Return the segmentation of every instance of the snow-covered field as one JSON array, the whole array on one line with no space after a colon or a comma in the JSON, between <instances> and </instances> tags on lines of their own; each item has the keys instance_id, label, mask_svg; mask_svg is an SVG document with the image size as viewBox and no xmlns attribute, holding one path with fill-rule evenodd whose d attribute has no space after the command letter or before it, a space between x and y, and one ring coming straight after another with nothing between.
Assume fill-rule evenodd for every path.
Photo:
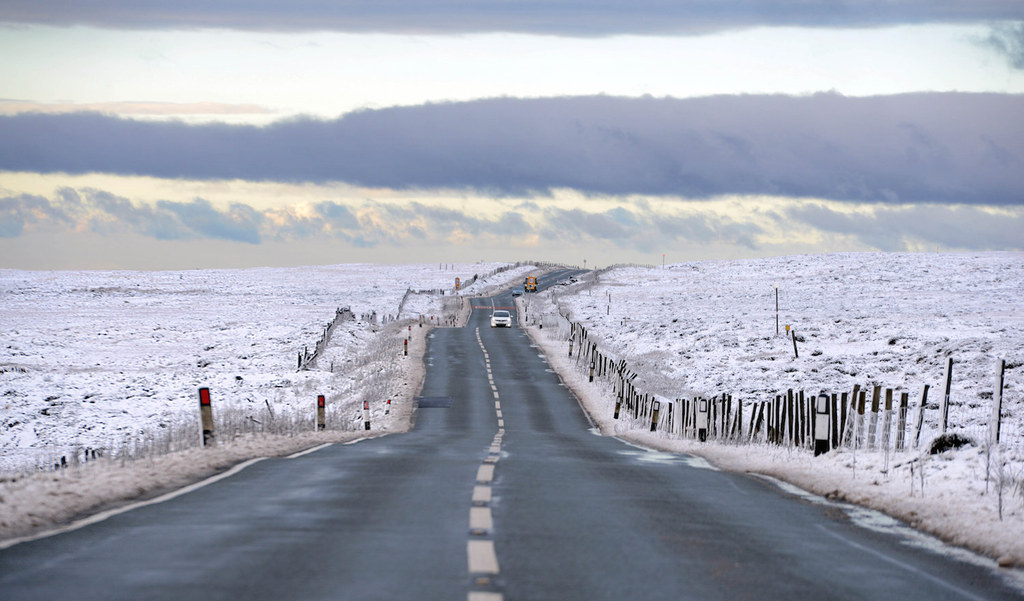
<instances>
[{"instance_id":1,"label":"snow-covered field","mask_svg":"<svg viewBox=\"0 0 1024 601\"><path fill-rule=\"evenodd\" d=\"M0 270L0 467L0 475L83 458L86 449L99 449L108 456L126 450L147 452L146 445L160 444L152 453L191 446L197 441L198 387L210 387L217 419L234 430L273 430L286 433L311 429L316 395L327 396L331 429L361 427L361 400L372 399L374 413L381 412L387 395L401 393L394 375L402 350L404 320L382 324L389 319L441 319L443 312L458 309L458 299L450 296L456 276L465 282L509 265L497 263L437 265L346 265L301 268L162 272L35 272ZM313 348L339 307L349 307L356 318L342 321L333 331L331 342L313 369L297 372L299 351ZM531 267L521 267L478 281L463 293L472 294L517 278ZM409 290L447 289L449 295L405 293Z\"/></svg>"},{"instance_id":2,"label":"snow-covered field","mask_svg":"<svg viewBox=\"0 0 1024 601\"><path fill-rule=\"evenodd\" d=\"M593 274L577 284L525 299L532 315L546 313L544 330L531 329L559 371L587 405L603 431L666 449L700 454L725 467L771 475L829 497L872 506L955 543L1024 567L1024 255L1013 253L984 254L845 254L670 265L667 269L619 268ZM911 408L918 403L923 383L931 386L919 448L902 453L843 449L815 459L809 451L765 445L703 444L649 431L649 423L612 419L614 401L607 381L588 382L588 367L566 359L567 326L557 313L585 326L604 354L627 362L637 375L637 388L669 399L729 394L748 403L771 400L787 390L842 392L877 385L909 393ZM949 430L966 435L975 444L931 457L924 451L940 431L939 406L947 357L954 361ZM997 359L1006 359L1001 445L985 455ZM799 358L784 333L787 324L797 329ZM775 292L779 286L781 336L775 333Z\"/></svg>"},{"instance_id":3,"label":"snow-covered field","mask_svg":"<svg viewBox=\"0 0 1024 601\"><path fill-rule=\"evenodd\" d=\"M604 431L654 447L703 455L719 467L774 476L829 498L878 508L916 527L1013 565L1024 564L1024 254L852 254L671 265L668 269L622 268L591 274L580 283L520 299L530 304L531 333ZM436 265L354 266L160 273L0 271L0 330L5 333L0 358L0 467L12 474L89 447L114 453L129 447L144 458L126 467L114 461L0 479L0 539L33 531L127 498L152 496L251 457L290 453L316 444L359 437L362 401L372 399L374 433L408 427L409 402L385 418L382 398L391 394L407 401L419 390L425 328L412 328L409 358L402 354L402 341L421 314L448 320L463 306L452 295L406 295L407 289L450 288L455 278L491 272L502 264L469 264L442 270ZM588 384L586 370L565 356L567 329L560 313L586 325L604 353L629 362L641 389L670 398L728 393L747 402L770 400L787 389L839 392L875 384L908 392L916 405L922 384L931 384L920 448L900 454L841 449L815 459L808 450L753 444L702 443L648 431L648 423L611 419L613 399L606 381ZM196 388L210 386L224 430L215 451L147 449L145 440L187 438L191 448L198 437ZM939 389L947 356L955 359L949 428L973 439L976 444L931 457L923 451L938 432ZM1007 360L1001 446L987 456L983 447L990 412L995 362ZM339 323L315 368L296 372L297 352L314 345L337 307L350 306L357 318ZM521 279L529 266L498 273L465 292L482 295ZM312 434L312 405L318 393L329 398L329 433ZM775 334L775 286L780 290L780 324L796 327L801 357L794 357L791 340ZM396 313L404 298L401 320L380 323ZM286 435L260 436L261 429Z\"/></svg>"}]
</instances>

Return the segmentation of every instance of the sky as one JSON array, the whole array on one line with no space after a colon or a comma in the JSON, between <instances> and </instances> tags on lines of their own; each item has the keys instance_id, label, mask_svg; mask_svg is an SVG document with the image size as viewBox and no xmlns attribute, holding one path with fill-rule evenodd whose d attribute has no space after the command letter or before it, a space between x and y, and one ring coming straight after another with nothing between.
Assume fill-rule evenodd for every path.
<instances>
[{"instance_id":1,"label":"sky","mask_svg":"<svg viewBox=\"0 0 1024 601\"><path fill-rule=\"evenodd\" d=\"M639 0L631 2L508 0L227 1L223 2L0 0L0 269L177 269L349 263L546 260L591 266L852 251L1024 251L1024 3L989 0L853 0L841 4L811 0Z\"/></svg>"}]
</instances>

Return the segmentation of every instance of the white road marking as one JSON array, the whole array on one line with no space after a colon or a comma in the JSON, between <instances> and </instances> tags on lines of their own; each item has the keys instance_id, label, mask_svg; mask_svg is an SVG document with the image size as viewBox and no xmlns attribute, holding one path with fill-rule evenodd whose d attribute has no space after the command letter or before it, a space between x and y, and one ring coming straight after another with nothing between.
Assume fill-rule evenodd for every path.
<instances>
[{"instance_id":1,"label":"white road marking","mask_svg":"<svg viewBox=\"0 0 1024 601\"><path fill-rule=\"evenodd\" d=\"M471 507L470 510L469 520L470 530L478 530L491 531L493 528L493 519L490 507Z\"/></svg>"},{"instance_id":2,"label":"white road marking","mask_svg":"<svg viewBox=\"0 0 1024 601\"><path fill-rule=\"evenodd\" d=\"M476 479L477 483L489 483L493 481L494 475L494 465L488 465L486 464L479 467Z\"/></svg>"},{"instance_id":3,"label":"white road marking","mask_svg":"<svg viewBox=\"0 0 1024 601\"><path fill-rule=\"evenodd\" d=\"M491 502L492 496L492 490L490 486L478 486L474 486L472 500L473 502L486 503Z\"/></svg>"},{"instance_id":4,"label":"white road marking","mask_svg":"<svg viewBox=\"0 0 1024 601\"><path fill-rule=\"evenodd\" d=\"M327 443L302 451L301 451L286 457L288 459L295 459L322 449L333 445L335 443Z\"/></svg>"},{"instance_id":5,"label":"white road marking","mask_svg":"<svg viewBox=\"0 0 1024 601\"><path fill-rule=\"evenodd\" d=\"M494 398L496 399L500 398L498 392L496 391L494 391Z\"/></svg>"},{"instance_id":6,"label":"white road marking","mask_svg":"<svg viewBox=\"0 0 1024 601\"><path fill-rule=\"evenodd\" d=\"M503 428L504 426L504 420L502 419L498 419L498 424L499 428Z\"/></svg>"},{"instance_id":7,"label":"white road marking","mask_svg":"<svg viewBox=\"0 0 1024 601\"><path fill-rule=\"evenodd\" d=\"M495 574L499 573L499 569L493 541L485 540L468 540L467 545L468 565L470 574Z\"/></svg>"},{"instance_id":8,"label":"white road marking","mask_svg":"<svg viewBox=\"0 0 1024 601\"><path fill-rule=\"evenodd\" d=\"M498 418L502 418L503 417L502 412L500 409L496 411L496 413Z\"/></svg>"},{"instance_id":9,"label":"white road marking","mask_svg":"<svg viewBox=\"0 0 1024 601\"><path fill-rule=\"evenodd\" d=\"M468 601L503 601L503 597L501 593L476 591L471 591L468 595Z\"/></svg>"}]
</instances>

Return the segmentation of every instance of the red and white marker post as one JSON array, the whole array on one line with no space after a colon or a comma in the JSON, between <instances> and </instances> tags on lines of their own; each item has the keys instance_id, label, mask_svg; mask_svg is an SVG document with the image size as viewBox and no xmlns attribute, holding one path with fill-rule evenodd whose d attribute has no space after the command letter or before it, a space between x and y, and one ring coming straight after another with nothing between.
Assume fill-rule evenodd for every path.
<instances>
[{"instance_id":1,"label":"red and white marker post","mask_svg":"<svg viewBox=\"0 0 1024 601\"><path fill-rule=\"evenodd\" d=\"M364 423L364 430L370 430L369 402L370 401L364 401L363 415Z\"/></svg>"},{"instance_id":2,"label":"red and white marker post","mask_svg":"<svg viewBox=\"0 0 1024 601\"><path fill-rule=\"evenodd\" d=\"M204 387L199 389L199 400L200 408L203 446L212 446L214 443L214 427L210 392L208 388Z\"/></svg>"},{"instance_id":3,"label":"red and white marker post","mask_svg":"<svg viewBox=\"0 0 1024 601\"><path fill-rule=\"evenodd\" d=\"M318 395L317 400L317 410L316 427L317 431L322 431L326 429L325 410L325 395Z\"/></svg>"}]
</instances>

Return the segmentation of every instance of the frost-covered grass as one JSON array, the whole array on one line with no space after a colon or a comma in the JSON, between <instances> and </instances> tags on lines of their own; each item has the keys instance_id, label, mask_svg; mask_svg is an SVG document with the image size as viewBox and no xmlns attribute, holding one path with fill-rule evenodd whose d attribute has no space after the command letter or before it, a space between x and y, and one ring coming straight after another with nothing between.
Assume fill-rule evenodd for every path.
<instances>
[{"instance_id":1,"label":"frost-covered grass","mask_svg":"<svg viewBox=\"0 0 1024 601\"><path fill-rule=\"evenodd\" d=\"M464 281L509 265L498 263L444 265L346 265L298 268L164 272L35 272L0 270L0 444L0 474L56 464L64 457L73 464L88 449L99 449L108 456L129 449L147 454L191 445L198 437L197 388L210 387L216 417L229 432L273 431L286 434L312 427L312 408L319 393L328 397L329 425L334 429L356 428L361 420L361 400L372 398L375 412L387 395L403 392L390 389L403 340L402 325L393 322L384 328L385 316L395 317L407 289L451 289L457 276ZM315 369L297 372L298 354L305 346L312 349L338 307L349 307L358 318L340 323ZM436 316L458 309L457 297L413 294L403 308L401 319ZM476 283L466 295L518 277L525 266Z\"/></svg>"},{"instance_id":2,"label":"frost-covered grass","mask_svg":"<svg viewBox=\"0 0 1024 601\"><path fill-rule=\"evenodd\" d=\"M623 268L595 274L593 278L528 300L536 313L549 303L544 329L531 332L548 350L549 358L586 404L604 431L666 449L701 454L730 469L770 474L820 494L872 506L952 542L1024 567L1024 315L1024 255L1017 253L985 254L850 254L682 264L663 269ZM877 385L909 393L912 407L918 402L922 384L931 384L920 447L901 454L843 449L815 459L809 450L763 445L703 444L661 433L649 434L649 422L612 419L614 400L607 382L587 383L587 368L564 358L568 329L558 313L584 324L605 355L628 361L640 390L672 398L729 394L748 403L771 400L788 389L837 392ZM948 427L974 441L967 447L933 456L924 451L940 431L939 406L946 358L955 360ZM996 359L1006 359L1001 446L986 450ZM796 327L800 355L795 358L791 339L775 335L775 285L780 289L780 325Z\"/></svg>"}]
</instances>

